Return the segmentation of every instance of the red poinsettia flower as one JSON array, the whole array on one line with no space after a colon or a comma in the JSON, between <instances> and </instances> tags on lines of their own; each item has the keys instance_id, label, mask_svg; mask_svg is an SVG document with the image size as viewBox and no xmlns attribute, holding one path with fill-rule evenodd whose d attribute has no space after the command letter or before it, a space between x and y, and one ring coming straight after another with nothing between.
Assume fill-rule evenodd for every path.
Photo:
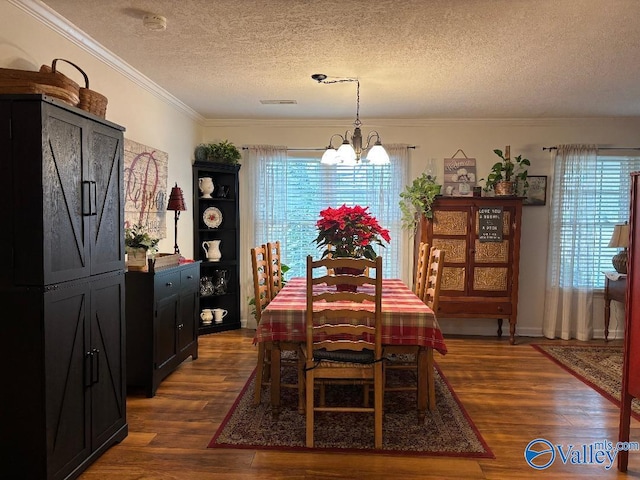
<instances>
[{"instance_id":1,"label":"red poinsettia flower","mask_svg":"<svg viewBox=\"0 0 640 480\"><path fill-rule=\"evenodd\" d=\"M389 231L381 227L377 219L368 212L368 208L357 205L349 207L344 204L338 208L329 207L320 212L320 218L316 223L319 233L314 242L320 247L324 247L323 258L332 252L335 256L375 258L377 255L372 246L377 245L384 247L383 241L390 242Z\"/></svg>"}]
</instances>

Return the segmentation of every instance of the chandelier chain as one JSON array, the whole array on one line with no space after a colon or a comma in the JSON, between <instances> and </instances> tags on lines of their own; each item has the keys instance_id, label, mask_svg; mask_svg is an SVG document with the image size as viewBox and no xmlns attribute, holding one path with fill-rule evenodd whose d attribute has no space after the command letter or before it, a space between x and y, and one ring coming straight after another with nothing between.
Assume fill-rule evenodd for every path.
<instances>
[{"instance_id":1,"label":"chandelier chain","mask_svg":"<svg viewBox=\"0 0 640 480\"><path fill-rule=\"evenodd\" d=\"M357 84L356 107L356 118L353 125L355 127L353 132L347 131L343 137L341 134L333 134L322 158L321 163L330 165L341 164L352 166L357 165L363 152L367 152L367 160L372 163L382 165L389 163L389 156L383 147L378 132L374 131L370 132L366 138L366 144L363 146L363 138L360 128L362 124L359 117L360 103L360 83L358 77L341 77L343 78L329 77L324 74L314 74L310 77L319 83L330 84L335 83L354 82ZM341 146L336 150L332 143L335 136L342 140ZM375 144L371 144L375 138Z\"/></svg>"}]
</instances>

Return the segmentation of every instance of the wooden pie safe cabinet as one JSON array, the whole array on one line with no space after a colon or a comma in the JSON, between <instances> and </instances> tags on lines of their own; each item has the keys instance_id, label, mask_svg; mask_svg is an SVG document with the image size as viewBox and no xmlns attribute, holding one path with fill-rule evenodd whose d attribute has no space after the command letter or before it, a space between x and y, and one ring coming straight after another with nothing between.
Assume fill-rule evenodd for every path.
<instances>
[{"instance_id":1,"label":"wooden pie safe cabinet","mask_svg":"<svg viewBox=\"0 0 640 480\"><path fill-rule=\"evenodd\" d=\"M498 336L502 337L502 321L508 319L510 343L514 345L517 320L519 264L522 206L522 197L437 197L432 207L434 217L430 219L423 216L418 223L415 238L414 265L416 264L419 242L426 242L431 246L445 250L445 260L442 277L437 315L438 319L445 318L498 318ZM481 241L479 218L480 209L496 208L502 209L502 237L500 241Z\"/></svg>"}]
</instances>

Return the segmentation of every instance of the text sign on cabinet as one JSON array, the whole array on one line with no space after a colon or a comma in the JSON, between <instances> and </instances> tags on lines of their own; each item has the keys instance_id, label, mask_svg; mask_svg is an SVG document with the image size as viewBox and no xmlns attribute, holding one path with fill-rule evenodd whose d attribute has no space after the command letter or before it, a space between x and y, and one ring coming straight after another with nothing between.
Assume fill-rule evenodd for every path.
<instances>
[{"instance_id":1,"label":"text sign on cabinet","mask_svg":"<svg viewBox=\"0 0 640 480\"><path fill-rule=\"evenodd\" d=\"M478 233L480 242L502 242L503 228L503 207L482 207L478 209L479 227Z\"/></svg>"}]
</instances>

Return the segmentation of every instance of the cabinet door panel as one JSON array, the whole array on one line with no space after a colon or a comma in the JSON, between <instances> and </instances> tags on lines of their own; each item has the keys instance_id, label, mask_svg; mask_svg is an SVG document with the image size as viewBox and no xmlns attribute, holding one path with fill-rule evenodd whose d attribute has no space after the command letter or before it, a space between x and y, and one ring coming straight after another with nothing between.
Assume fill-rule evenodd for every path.
<instances>
[{"instance_id":1,"label":"cabinet door panel","mask_svg":"<svg viewBox=\"0 0 640 480\"><path fill-rule=\"evenodd\" d=\"M182 351L186 348L190 346L192 342L197 341L197 329L198 321L196 320L198 312L199 291L195 290L187 293L183 293L180 298L180 320L178 332L178 351Z\"/></svg>"},{"instance_id":2,"label":"cabinet door panel","mask_svg":"<svg viewBox=\"0 0 640 480\"><path fill-rule=\"evenodd\" d=\"M88 284L80 284L45 293L44 307L45 353L47 448L49 471L69 473L91 450L90 436L89 381L85 376L85 364L89 338L86 320L89 297Z\"/></svg>"},{"instance_id":3,"label":"cabinet door panel","mask_svg":"<svg viewBox=\"0 0 640 480\"><path fill-rule=\"evenodd\" d=\"M176 353L176 330L178 315L178 294L173 294L157 302L156 311L155 334L155 344L154 363L156 369L161 369L164 365L175 357Z\"/></svg>"},{"instance_id":4,"label":"cabinet door panel","mask_svg":"<svg viewBox=\"0 0 640 480\"><path fill-rule=\"evenodd\" d=\"M75 115L51 107L44 110L49 114L44 127L42 169L43 194L42 205L44 272L44 284L51 284L71 280L89 275L89 246L87 242L88 216L83 215L83 209L87 212L88 191L82 189L82 181L86 174L82 148L84 132L83 125Z\"/></svg>"},{"instance_id":5,"label":"cabinet door panel","mask_svg":"<svg viewBox=\"0 0 640 480\"><path fill-rule=\"evenodd\" d=\"M90 219L91 274L97 274L122 269L124 265L124 241L121 229L124 222L123 213L123 148L120 132L103 125L96 125L89 133L87 145L90 160L89 171L89 188L92 196L93 210Z\"/></svg>"},{"instance_id":6,"label":"cabinet door panel","mask_svg":"<svg viewBox=\"0 0 640 480\"><path fill-rule=\"evenodd\" d=\"M92 282L91 297L91 343L92 363L91 367L92 423L92 441L94 447L99 446L111 437L125 422L125 411L124 332L124 275L119 274L106 277Z\"/></svg>"}]
</instances>

